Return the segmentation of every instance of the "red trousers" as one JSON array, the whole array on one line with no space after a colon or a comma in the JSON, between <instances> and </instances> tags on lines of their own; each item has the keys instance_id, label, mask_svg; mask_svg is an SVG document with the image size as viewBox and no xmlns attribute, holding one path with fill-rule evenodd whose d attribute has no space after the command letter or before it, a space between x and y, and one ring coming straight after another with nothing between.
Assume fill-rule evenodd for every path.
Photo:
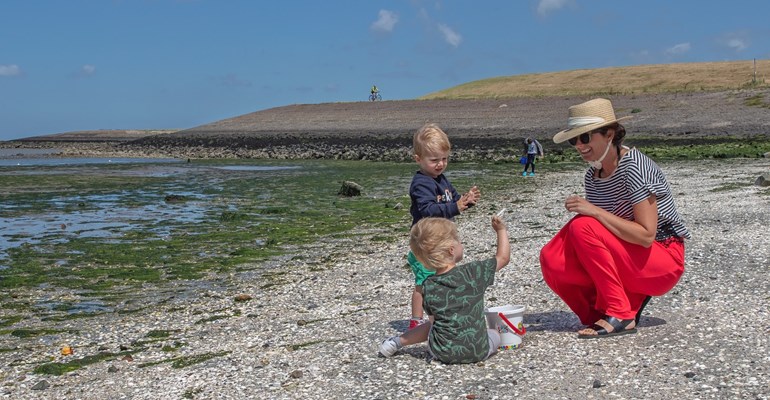
<instances>
[{"instance_id":1,"label":"red trousers","mask_svg":"<svg viewBox=\"0 0 770 400\"><path fill-rule=\"evenodd\" d=\"M666 244L656 241L648 248L627 242L617 237L594 218L579 215L566 224L541 251L540 260L543 277L548 286L563 300L585 325L592 324L607 315L621 319L633 319L646 296L661 296L675 286L684 271L684 244L680 241L671 241Z\"/></svg>"}]
</instances>

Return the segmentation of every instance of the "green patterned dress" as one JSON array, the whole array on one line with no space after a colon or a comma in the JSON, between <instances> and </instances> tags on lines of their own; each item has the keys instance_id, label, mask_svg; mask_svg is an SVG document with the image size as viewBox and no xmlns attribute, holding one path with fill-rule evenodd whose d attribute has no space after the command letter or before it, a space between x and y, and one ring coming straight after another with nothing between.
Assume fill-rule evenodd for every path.
<instances>
[{"instance_id":1,"label":"green patterned dress","mask_svg":"<svg viewBox=\"0 0 770 400\"><path fill-rule=\"evenodd\" d=\"M458 266L443 274L438 274L428 277L423 285L424 300L423 305L426 312L434 317L434 323L428 340L431 351L436 358L445 363L473 363L486 359L489 353L489 346L486 320L484 314L484 294L488 286L493 285L496 268L496 258L473 262Z\"/></svg>"}]
</instances>

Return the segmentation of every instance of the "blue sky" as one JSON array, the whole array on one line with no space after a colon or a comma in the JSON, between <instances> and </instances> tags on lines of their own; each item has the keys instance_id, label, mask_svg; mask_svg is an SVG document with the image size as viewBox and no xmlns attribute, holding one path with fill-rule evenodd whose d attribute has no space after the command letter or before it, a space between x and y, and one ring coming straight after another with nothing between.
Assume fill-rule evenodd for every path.
<instances>
[{"instance_id":1,"label":"blue sky","mask_svg":"<svg viewBox=\"0 0 770 400\"><path fill-rule=\"evenodd\" d=\"M579 69L661 63L770 59L770 2L765 0L729 2L712 0L649 1L572 0L394 1L118 0L10 0L0 3L0 140L79 130L106 129L183 129L275 106L304 103L365 101L371 84L377 84L385 100L410 99L471 81L492 77Z\"/></svg>"}]
</instances>

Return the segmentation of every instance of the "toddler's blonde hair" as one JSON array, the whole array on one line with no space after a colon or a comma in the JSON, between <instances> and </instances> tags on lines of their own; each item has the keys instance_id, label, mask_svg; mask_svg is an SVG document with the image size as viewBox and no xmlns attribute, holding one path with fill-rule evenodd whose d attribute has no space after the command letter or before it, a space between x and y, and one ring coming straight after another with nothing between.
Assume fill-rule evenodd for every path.
<instances>
[{"instance_id":1,"label":"toddler's blonde hair","mask_svg":"<svg viewBox=\"0 0 770 400\"><path fill-rule=\"evenodd\" d=\"M447 135L436 123L428 123L422 127L414 134L413 141L413 150L415 155L422 156L429 152L449 152L451 149L451 145Z\"/></svg>"},{"instance_id":2,"label":"toddler's blonde hair","mask_svg":"<svg viewBox=\"0 0 770 400\"><path fill-rule=\"evenodd\" d=\"M427 268L433 270L442 268L454 262L453 256L449 252L450 247L456 242L459 242L459 235L455 223L445 218L435 217L428 217L420 220L411 228L410 235L410 247L416 258Z\"/></svg>"}]
</instances>

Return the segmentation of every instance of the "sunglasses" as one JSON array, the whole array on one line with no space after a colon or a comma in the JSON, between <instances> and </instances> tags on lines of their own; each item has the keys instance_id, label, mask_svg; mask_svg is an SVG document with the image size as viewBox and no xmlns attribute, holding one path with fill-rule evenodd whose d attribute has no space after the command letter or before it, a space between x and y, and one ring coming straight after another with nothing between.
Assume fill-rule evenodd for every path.
<instances>
[{"instance_id":1,"label":"sunglasses","mask_svg":"<svg viewBox=\"0 0 770 400\"><path fill-rule=\"evenodd\" d=\"M584 133L576 137L575 137L568 139L568 142L573 146L577 144L578 138L582 144L586 144L590 143L592 135L592 134L597 133L602 133L606 132L606 129L597 129L592 131Z\"/></svg>"}]
</instances>

